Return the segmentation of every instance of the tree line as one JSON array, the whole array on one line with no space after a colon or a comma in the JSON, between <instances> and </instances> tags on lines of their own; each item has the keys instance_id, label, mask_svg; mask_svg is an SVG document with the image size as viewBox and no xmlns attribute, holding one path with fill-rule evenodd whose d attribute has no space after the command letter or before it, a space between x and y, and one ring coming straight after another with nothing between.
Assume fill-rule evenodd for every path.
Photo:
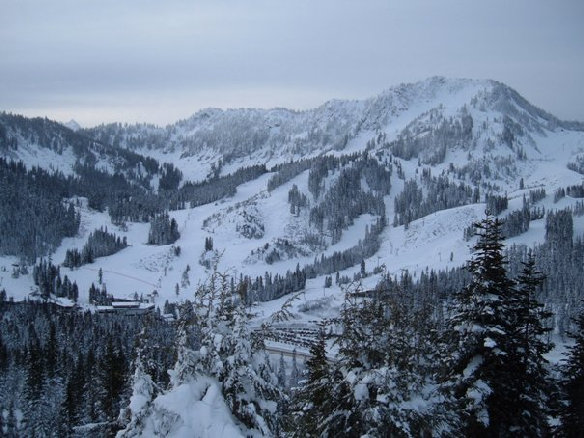
<instances>
[{"instance_id":1,"label":"tree line","mask_svg":"<svg viewBox=\"0 0 584 438\"><path fill-rule=\"evenodd\" d=\"M84 264L93 263L96 258L107 256L111 255L127 247L127 237L120 238L113 233L109 233L106 227L101 227L92 232L88 237L87 241L81 251L76 248L66 250L65 259L61 266L72 268L78 267Z\"/></svg>"},{"instance_id":2,"label":"tree line","mask_svg":"<svg viewBox=\"0 0 584 438\"><path fill-rule=\"evenodd\" d=\"M464 270L422 272L417 280L405 271L398 279L387 276L375 289L365 290L357 283L348 285L339 316L325 322L311 346L305 374L293 379L269 362L262 350L271 330L271 322L252 333L249 327L248 280L233 285L228 276L217 272L195 290L195 299L176 305L176 333L160 320L96 315L47 307L36 303L0 303L0 310L12 314L0 328L0 359L4 393L0 404L7 420L2 432L69 435L82 431L95 433L120 429L121 437L156 430L163 435L181 420L164 409L164 398L193 385L217 392L242 429L270 436L423 436L544 436L551 433L576 437L582 429L581 407L584 384L584 312L573 321L575 342L557 369L545 357L552 347L548 334L553 329L551 308L541 300L541 285L549 282L538 267L538 250L523 252L516 261L517 250L505 251L501 220L489 216L476 225L477 235L473 256ZM271 320L280 321L289 316L293 296ZM551 232L547 244L557 248L562 231ZM57 269L46 263L48 282L53 282ZM566 226L567 219L552 218L552 228ZM14 421L16 409L25 411L25 422ZM133 360L129 353L135 340L139 343ZM330 356L331 342L336 344L334 359Z\"/></svg>"},{"instance_id":3,"label":"tree line","mask_svg":"<svg viewBox=\"0 0 584 438\"><path fill-rule=\"evenodd\" d=\"M293 436L325 436L544 436L553 432L565 436L580 436L583 418L576 413L583 403L582 380L584 365L581 333L576 336L579 341L572 349L558 379L553 378L545 355L553 347L546 335L551 329L548 324L550 313L535 297L544 277L536 268L532 253L523 260L518 277L510 277L506 267L500 220L489 217L477 224L478 237L473 256L467 267L469 279L439 310L426 295L412 294L404 290L403 283L389 280L364 296L358 287L347 290L340 317L329 322L330 334L339 351L334 361L328 360L326 343L327 333L323 329L311 349L311 358L307 363L306 381L292 394L288 432ZM547 421L550 415L560 420L555 427ZM581 330L583 321L581 316L574 325Z\"/></svg>"}]
</instances>

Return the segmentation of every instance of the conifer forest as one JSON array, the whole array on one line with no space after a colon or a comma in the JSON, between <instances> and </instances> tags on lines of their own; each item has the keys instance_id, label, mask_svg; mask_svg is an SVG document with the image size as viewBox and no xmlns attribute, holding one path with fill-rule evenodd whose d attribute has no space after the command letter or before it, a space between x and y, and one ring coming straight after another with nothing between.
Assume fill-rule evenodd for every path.
<instances>
[{"instance_id":1,"label":"conifer forest","mask_svg":"<svg viewBox=\"0 0 584 438\"><path fill-rule=\"evenodd\" d=\"M0 112L0 437L26 437L584 437L584 244L583 123L563 121L536 107L507 85L494 81L434 77L417 83L400 85L362 101L334 100L312 110L206 109L168 126L116 123L79 128L43 118Z\"/></svg>"}]
</instances>

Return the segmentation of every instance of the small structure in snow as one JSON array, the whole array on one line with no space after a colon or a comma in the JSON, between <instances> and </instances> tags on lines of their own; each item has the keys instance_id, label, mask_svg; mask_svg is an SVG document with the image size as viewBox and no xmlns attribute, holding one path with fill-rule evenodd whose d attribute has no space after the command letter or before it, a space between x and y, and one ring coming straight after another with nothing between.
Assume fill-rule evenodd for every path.
<instances>
[{"instance_id":1,"label":"small structure in snow","mask_svg":"<svg viewBox=\"0 0 584 438\"><path fill-rule=\"evenodd\" d=\"M143 303L139 301L134 301L119 299L113 299L111 306L97 306L97 311L101 313L114 313L128 315L132 316L141 315L145 314L150 313L154 310L154 304L150 303Z\"/></svg>"}]
</instances>

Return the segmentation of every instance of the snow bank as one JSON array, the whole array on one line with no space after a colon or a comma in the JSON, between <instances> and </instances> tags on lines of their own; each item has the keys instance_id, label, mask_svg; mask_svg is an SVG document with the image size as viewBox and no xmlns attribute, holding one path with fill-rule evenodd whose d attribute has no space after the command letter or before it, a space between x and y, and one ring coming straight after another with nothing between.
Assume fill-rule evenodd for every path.
<instances>
[{"instance_id":1,"label":"snow bank","mask_svg":"<svg viewBox=\"0 0 584 438\"><path fill-rule=\"evenodd\" d=\"M212 379L202 377L194 381L182 384L163 395L158 396L153 402L151 413L143 420L144 428L139 432L139 436L162 436L176 438L223 438L244 437L242 430L237 426L234 418L225 403L218 383Z\"/></svg>"}]
</instances>

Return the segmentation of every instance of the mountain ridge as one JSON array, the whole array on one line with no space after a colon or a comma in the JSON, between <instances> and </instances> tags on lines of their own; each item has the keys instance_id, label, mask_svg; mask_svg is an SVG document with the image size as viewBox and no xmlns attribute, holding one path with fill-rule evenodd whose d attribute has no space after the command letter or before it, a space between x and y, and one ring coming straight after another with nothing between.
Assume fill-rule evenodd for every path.
<instances>
[{"instance_id":1,"label":"mountain ridge","mask_svg":"<svg viewBox=\"0 0 584 438\"><path fill-rule=\"evenodd\" d=\"M471 245L468 229L488 210L508 220L509 244L530 248L547 240L547 214L566 209L574 220L570 231L576 240L584 228L581 181L584 173L584 133L559 123L556 118L534 107L514 91L494 81L431 79L414 85L401 85L366 103L353 101L332 101L309 113L284 110L212 110L197 113L196 121L166 129L147 125L129 126L115 125L111 131L83 129L76 133L56 122L0 113L0 155L9 161L23 160L29 172L19 168L19 178L36 191L39 175L60 191L53 203L67 210L48 222L59 222L66 213L72 220L67 232L51 231L49 245L35 245L24 260L18 250L34 235L44 238L33 226L30 232L14 221L9 202L4 203L6 229L21 238L0 256L0 269L15 270L11 278L2 277L2 285L12 297L23 298L40 293L32 278L14 266L29 266L45 255L62 264L70 280L79 286L79 303L89 307L96 302L87 294L101 269L109 291L118 298L131 299L142 294L159 305L188 298L195 281L205 281L217 260L217 268L246 283L268 318L289 295L304 290L307 303L295 306L299 320L338 313L343 285L353 280L362 282L363 288L374 289L383 275L421 275L429 270L451 272L467 262ZM85 251L92 231L103 229L125 242L93 260L87 256L76 265L66 255ZM151 244L149 225L156 217L175 231L172 244ZM576 302L576 291L554 303L560 322L569 320L566 304ZM19 179L15 178L5 200L19 196ZM30 168L44 165L46 175Z\"/></svg>"},{"instance_id":2,"label":"mountain ridge","mask_svg":"<svg viewBox=\"0 0 584 438\"><path fill-rule=\"evenodd\" d=\"M411 123L428 111L438 112L443 119L455 117L465 108L474 116L490 112L491 119L486 123L495 123L492 118L509 120L508 129L524 130L527 135L560 129L584 131L584 123L562 121L549 113L532 105L516 91L502 83L493 80L451 79L435 77L423 81L394 86L371 98L360 100L330 100L315 108L299 111L280 108L268 109L243 108L239 109L202 109L186 119L180 120L163 128L145 124L131 125L111 124L83 130L86 135L117 146L140 151L145 154L153 153L160 157L169 156L176 160L191 158L211 164L221 160L224 164L244 159L273 164L312 155L361 148L366 140L381 133L388 135L388 141L394 140Z\"/></svg>"},{"instance_id":3,"label":"mountain ridge","mask_svg":"<svg viewBox=\"0 0 584 438\"><path fill-rule=\"evenodd\" d=\"M183 173L185 181L202 181L210 175L231 173L246 165L265 165L269 167L292 161L329 154L347 154L364 151L389 150L393 155L408 160L416 157L421 164L439 165L454 164L465 172L467 180L472 180L473 169L487 165L498 180L517 178L521 172L517 167L536 160L549 159L553 151L542 147L548 143L545 138L563 131L578 133L584 132L584 123L562 121L548 112L532 105L514 89L498 81L471 79L452 79L436 76L423 81L401 84L388 88L377 95L363 100L330 100L313 109L298 111L283 108L265 109L203 109L189 117L163 128L147 124L124 125L117 123L73 131L45 118L27 118L6 113L0 114L0 155L75 175L75 163L83 160L98 163L102 170L112 173L120 170L120 163L144 163L147 157L161 163L172 163ZM157 171L150 165L147 172L152 188L156 189ZM123 172L133 178L144 173L144 168L139 166ZM24 127L14 126L18 120ZM49 135L42 130L53 129ZM500 168L510 169L501 173Z\"/></svg>"}]
</instances>

